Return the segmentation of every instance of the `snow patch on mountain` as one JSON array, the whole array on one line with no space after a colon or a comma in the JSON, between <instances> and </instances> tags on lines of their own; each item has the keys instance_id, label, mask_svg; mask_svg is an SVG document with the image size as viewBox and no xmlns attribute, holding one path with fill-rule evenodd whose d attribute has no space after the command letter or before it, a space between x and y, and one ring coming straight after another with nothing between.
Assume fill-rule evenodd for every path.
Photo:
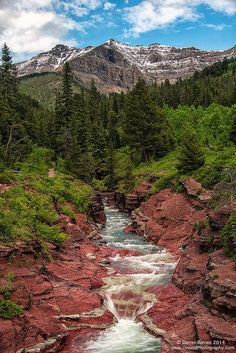
<instances>
[{"instance_id":1,"label":"snow patch on mountain","mask_svg":"<svg viewBox=\"0 0 236 353\"><path fill-rule=\"evenodd\" d=\"M55 71L67 62L73 60L74 58L82 56L89 52L94 47L88 47L83 49L79 48L70 48L67 46L59 44L47 52L41 53L27 61L17 64L17 68L19 76L22 76L34 73L50 72Z\"/></svg>"}]
</instances>

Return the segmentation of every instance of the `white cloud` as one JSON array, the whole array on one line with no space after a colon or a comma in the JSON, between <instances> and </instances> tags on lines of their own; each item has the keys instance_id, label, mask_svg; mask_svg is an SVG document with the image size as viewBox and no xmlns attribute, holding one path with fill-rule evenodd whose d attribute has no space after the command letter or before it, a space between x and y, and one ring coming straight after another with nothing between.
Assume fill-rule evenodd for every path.
<instances>
[{"instance_id":1,"label":"white cloud","mask_svg":"<svg viewBox=\"0 0 236 353\"><path fill-rule=\"evenodd\" d=\"M232 15L236 13L236 0L160 0L142 0L138 5L126 7L124 10L124 18L130 25L130 29L126 32L126 36L138 36L142 33L157 29L158 28L164 28L178 21L192 21L198 19L201 15L198 11L198 5L206 5L216 11L223 12L228 15Z\"/></svg>"},{"instance_id":2,"label":"white cloud","mask_svg":"<svg viewBox=\"0 0 236 353\"><path fill-rule=\"evenodd\" d=\"M80 17L88 15L90 12L95 10L102 6L104 2L104 0L68 0L64 1L57 1L57 3L58 7L62 7L65 11L70 11L76 15L76 16Z\"/></svg>"},{"instance_id":3,"label":"white cloud","mask_svg":"<svg viewBox=\"0 0 236 353\"><path fill-rule=\"evenodd\" d=\"M2 45L5 41L16 54L17 60L27 55L28 56L40 51L45 51L60 43L71 45L75 45L75 41L72 39L66 39L69 31L75 29L80 29L77 23L64 15L56 13L53 9L53 0L31 0L9 1L0 0L1 9L0 10L0 45Z\"/></svg>"},{"instance_id":4,"label":"white cloud","mask_svg":"<svg viewBox=\"0 0 236 353\"><path fill-rule=\"evenodd\" d=\"M231 27L230 25L222 24L212 24L208 23L210 24L203 24L203 26L209 28L213 29L217 31L222 31L226 28L230 28Z\"/></svg>"},{"instance_id":5,"label":"white cloud","mask_svg":"<svg viewBox=\"0 0 236 353\"><path fill-rule=\"evenodd\" d=\"M95 12L91 14L91 12L97 10L98 8L105 9L111 8L112 3L105 0L14 0L0 0L0 47L5 41L15 54L17 60L21 60L36 53L49 50L54 46L59 43L71 46L77 45L77 41L70 37L70 31L74 30L85 35L87 29L101 22L101 17ZM72 19L71 16L72 13L81 19ZM86 16L90 15L88 19L83 19L82 16Z\"/></svg>"},{"instance_id":6,"label":"white cloud","mask_svg":"<svg viewBox=\"0 0 236 353\"><path fill-rule=\"evenodd\" d=\"M234 15L236 12L236 1L234 0L206 0L201 2L206 4L216 11L224 12L229 15Z\"/></svg>"},{"instance_id":7,"label":"white cloud","mask_svg":"<svg viewBox=\"0 0 236 353\"><path fill-rule=\"evenodd\" d=\"M113 10L116 6L116 4L114 3L112 3L108 1L107 0L104 4L103 8L105 9L103 10L110 11L108 10Z\"/></svg>"}]
</instances>

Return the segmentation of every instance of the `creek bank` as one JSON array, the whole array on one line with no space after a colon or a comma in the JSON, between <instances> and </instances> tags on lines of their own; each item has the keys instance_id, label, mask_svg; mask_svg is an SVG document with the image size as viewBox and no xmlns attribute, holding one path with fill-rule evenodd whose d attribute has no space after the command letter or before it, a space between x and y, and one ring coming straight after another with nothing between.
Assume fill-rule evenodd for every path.
<instances>
[{"instance_id":1,"label":"creek bank","mask_svg":"<svg viewBox=\"0 0 236 353\"><path fill-rule=\"evenodd\" d=\"M0 268L1 274L0 287L5 286L7 274L14 273L14 280L10 290L11 300L24 307L24 313L19 317L11 320L5 319L0 319L0 353L55 352L73 352L62 347L68 347L78 332L81 337L89 335L95 331L103 329L112 324L113 316L103 306L103 298L96 291L104 285L103 279L110 276L105 266L109 262L108 258L119 255L127 255L132 252L125 249L115 249L99 245L94 242L100 239L99 229L96 225L90 222L84 214L77 214L76 219L60 214L60 225L62 230L71 236L60 250L53 244L47 242L47 248L42 248L40 243L36 241L30 245L23 242L18 242L12 247L0 246ZM0 299L4 297L2 292Z\"/></svg>"},{"instance_id":2,"label":"creek bank","mask_svg":"<svg viewBox=\"0 0 236 353\"><path fill-rule=\"evenodd\" d=\"M104 225L106 222L106 215L104 211L104 206L102 196L100 192L95 192L95 193L91 202L89 206L89 209L88 214L96 224L99 224Z\"/></svg>"},{"instance_id":3,"label":"creek bank","mask_svg":"<svg viewBox=\"0 0 236 353\"><path fill-rule=\"evenodd\" d=\"M144 181L131 192L127 194L122 193L115 191L117 192L103 193L107 200L107 204L114 205L121 211L131 212L139 207L141 203L151 195L150 191L152 184L148 181Z\"/></svg>"},{"instance_id":4,"label":"creek bank","mask_svg":"<svg viewBox=\"0 0 236 353\"><path fill-rule=\"evenodd\" d=\"M148 311L148 315L152 320L153 324L164 331L162 353L172 353L176 350L183 352L190 351L194 344L185 342L194 342L198 340L210 342L206 347L200 346L197 351L204 352L210 352L214 344L219 348L220 342L224 341L224 345L234 350L236 343L236 322L235 318L236 306L236 279L235 262L231 259L225 257L221 248L219 234L230 215L236 212L234 204L227 205L216 211L208 208L207 203L212 197L212 193L202 188L200 184L191 178L183 184L185 193L175 193L170 189L166 189L151 197L140 205L140 207L132 212L132 224L127 227L127 232L132 231L157 245L165 248L179 259L171 284L158 288L155 292L158 302Z\"/></svg>"}]
</instances>

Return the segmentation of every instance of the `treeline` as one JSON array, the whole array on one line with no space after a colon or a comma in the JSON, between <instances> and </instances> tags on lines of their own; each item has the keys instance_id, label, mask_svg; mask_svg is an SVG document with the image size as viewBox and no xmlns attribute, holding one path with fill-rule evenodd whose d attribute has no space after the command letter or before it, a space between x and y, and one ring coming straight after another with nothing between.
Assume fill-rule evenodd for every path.
<instances>
[{"instance_id":1,"label":"treeline","mask_svg":"<svg viewBox=\"0 0 236 353\"><path fill-rule=\"evenodd\" d=\"M219 130L224 136L224 144L235 140L235 118L233 118L234 110L227 111L228 119L224 117L221 108L218 113L216 108L209 106L208 111L207 126L203 118L206 106L220 97L226 97L224 104L229 105L236 103L235 90L235 60L218 63L192 78L185 80L179 80L174 86L167 82L159 87L155 86L148 87L144 81L140 80L133 90L127 93L104 95L99 93L93 81L89 89L83 89L78 93L73 93L72 85L73 79L69 64L65 64L63 76L63 88L56 96L55 109L51 110L44 108L36 101L27 96L19 93L16 68L13 63L9 48L5 45L2 51L2 60L0 84L0 158L1 168L12 167L16 168L16 162L21 161L36 145L48 148L53 152L55 163L84 181L98 183L102 181L106 188L113 188L123 180L128 190L132 185L132 171L135 165L159 159L167 154L177 146L183 140L186 145L181 147L182 151L182 169L187 171L198 167L204 164L203 146L217 145L214 139L220 140ZM203 107L199 115L194 107L198 105ZM193 108L179 107L180 103ZM184 156L188 151L192 150L190 156ZM183 169L185 163L191 164ZM180 136L186 130L185 137ZM184 129L187 123L188 129Z\"/></svg>"},{"instance_id":2,"label":"treeline","mask_svg":"<svg viewBox=\"0 0 236 353\"><path fill-rule=\"evenodd\" d=\"M171 130L164 112L155 104L144 81L140 81L132 92L127 94L105 96L99 93L93 81L89 90L81 90L81 94L74 94L72 90L72 76L68 62L64 67L63 82L63 90L57 95L54 112L43 108L35 101L24 95L18 93L16 71L8 48L5 44L2 52L0 109L1 118L0 127L1 139L0 158L4 165L11 166L24 157L31 149L34 144L52 149L55 154L55 161L63 159L65 163L65 168L83 180L89 181L94 178L101 179L107 176L109 180L108 184L113 185L116 181L113 176L114 172L115 151L123 147L129 146L130 160L127 164L127 170L131 168L132 162L148 161L153 158L161 157L170 150L174 142Z\"/></svg>"},{"instance_id":3,"label":"treeline","mask_svg":"<svg viewBox=\"0 0 236 353\"><path fill-rule=\"evenodd\" d=\"M218 62L208 67L204 68L204 70L200 72L196 71L194 75L191 78L183 80L180 77L175 84L170 84L169 80L167 80L159 86L153 85L150 89L150 93L156 104L162 107L165 105L176 108L180 105L186 105L190 106L192 105L196 107L201 106L205 108L214 102L226 106L230 106L236 103L236 59L226 59L222 62Z\"/></svg>"}]
</instances>

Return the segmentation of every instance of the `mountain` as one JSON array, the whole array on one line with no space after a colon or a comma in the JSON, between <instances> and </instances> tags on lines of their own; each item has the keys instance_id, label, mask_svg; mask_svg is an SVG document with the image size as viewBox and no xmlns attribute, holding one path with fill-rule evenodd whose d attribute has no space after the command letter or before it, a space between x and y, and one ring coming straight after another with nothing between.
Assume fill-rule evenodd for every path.
<instances>
[{"instance_id":1,"label":"mountain","mask_svg":"<svg viewBox=\"0 0 236 353\"><path fill-rule=\"evenodd\" d=\"M93 78L100 91L109 92L127 90L133 87L137 82L139 78L143 78L149 83L160 83L168 79L173 83L179 77L185 78L191 76L197 70L201 70L210 65L225 58L229 58L236 57L236 46L228 50L216 51L204 51L193 47L187 48L178 48L156 44L152 44L148 46L131 46L111 39L106 42L96 47L88 47L83 49L71 48L64 45L58 45L51 50L40 54L27 61L17 64L18 73L20 77L40 73L57 72L61 72L64 63L69 62L73 72L75 81L88 88Z\"/></svg>"}]
</instances>

